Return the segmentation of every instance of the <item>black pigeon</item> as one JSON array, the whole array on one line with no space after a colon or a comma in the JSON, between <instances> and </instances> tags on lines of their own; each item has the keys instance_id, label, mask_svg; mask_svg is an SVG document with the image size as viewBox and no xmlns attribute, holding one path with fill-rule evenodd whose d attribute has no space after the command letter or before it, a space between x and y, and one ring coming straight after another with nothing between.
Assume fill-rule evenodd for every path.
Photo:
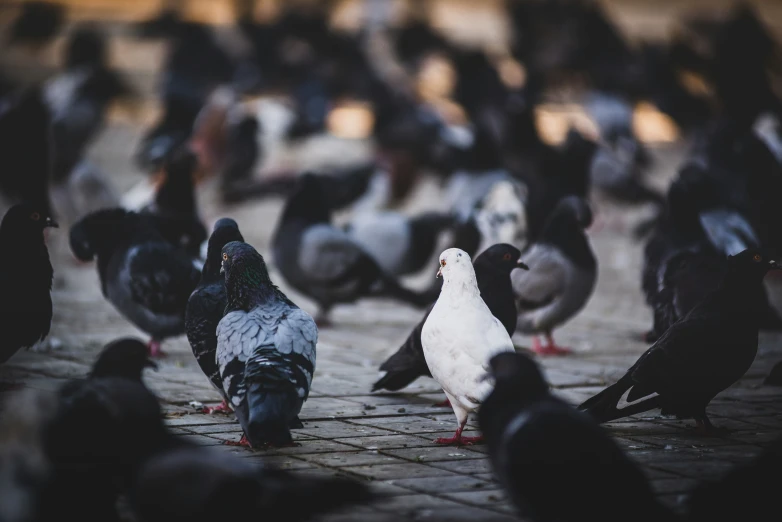
<instances>
[{"instance_id":1,"label":"black pigeon","mask_svg":"<svg viewBox=\"0 0 782 522\"><path fill-rule=\"evenodd\" d=\"M782 476L779 471L782 467L782 438L777 438L762 453L746 463L737 465L726 474L715 481L705 481L694 489L688 500L688 522L704 522L718 520L750 520L760 522L771 522L779 519L779 506L778 493L782 487Z\"/></svg>"},{"instance_id":2,"label":"black pigeon","mask_svg":"<svg viewBox=\"0 0 782 522\"><path fill-rule=\"evenodd\" d=\"M782 360L773 367L764 381L764 385L771 386L782 386Z\"/></svg>"},{"instance_id":3,"label":"black pigeon","mask_svg":"<svg viewBox=\"0 0 782 522\"><path fill-rule=\"evenodd\" d=\"M185 333L184 317L188 298L198 283L199 273L188 256L165 240L158 230L151 216L127 211L123 209L106 209L89 214L72 226L70 233L70 244L72 252L79 260L90 261L97 256L97 266L103 294L127 319L151 336L149 345L150 353L154 356L160 355L160 344L163 339Z\"/></svg>"},{"instance_id":4,"label":"black pigeon","mask_svg":"<svg viewBox=\"0 0 782 522\"><path fill-rule=\"evenodd\" d=\"M493 315L502 323L509 335L514 335L517 318L515 300L510 281L510 273L517 268L527 269L526 265L518 261L521 252L509 244L496 244L477 256L473 263L481 297ZM372 391L383 389L396 391L407 386L419 377L431 375L423 353L421 341L421 331L432 308L431 306L422 319L415 327L403 345L378 368L386 374L373 385Z\"/></svg>"},{"instance_id":5,"label":"black pigeon","mask_svg":"<svg viewBox=\"0 0 782 522\"><path fill-rule=\"evenodd\" d=\"M157 455L142 466L130 495L130 505L139 522L212 522L216 520L235 520L247 517L259 517L268 522L293 522L309 520L318 515L350 505L371 501L373 496L366 485L351 479L339 477L311 477L265 466L206 447L179 447Z\"/></svg>"},{"instance_id":6,"label":"black pigeon","mask_svg":"<svg viewBox=\"0 0 782 522\"><path fill-rule=\"evenodd\" d=\"M44 228L58 226L41 208L28 204L18 204L7 211L0 225L0 248L2 252L0 259L0 294L3 300L3 312L0 316L0 329L3 333L3 343L0 352L0 363L5 362L21 348L32 346L48 336L52 318L51 290L53 275L53 270L44 238Z\"/></svg>"},{"instance_id":7,"label":"black pigeon","mask_svg":"<svg viewBox=\"0 0 782 522\"><path fill-rule=\"evenodd\" d=\"M10 203L33 203L40 212L51 215L51 210L48 191L52 160L51 115L45 103L43 94L40 88L31 88L6 98L4 106L0 107L0 164L3 168L0 172L0 192Z\"/></svg>"},{"instance_id":8,"label":"black pigeon","mask_svg":"<svg viewBox=\"0 0 782 522\"><path fill-rule=\"evenodd\" d=\"M249 244L233 241L222 248L222 270L225 274L227 304L224 315L217 327L217 360L225 394L245 433L239 444L259 448L267 445L282 446L294 444L289 429L304 427L297 416L308 396L315 367L318 330L312 318L287 298L271 281L263 257Z\"/></svg>"},{"instance_id":9,"label":"black pigeon","mask_svg":"<svg viewBox=\"0 0 782 522\"><path fill-rule=\"evenodd\" d=\"M698 304L684 317L670 327L638 360L618 382L581 404L578 408L589 412L601 423L661 407L665 412L684 418L694 417L700 430L710 432L713 428L706 414L706 407L715 396L741 378L755 360L758 344L759 316L765 302L759 298L764 276L769 270L782 268L780 264L762 250L750 249L729 258L727 270L718 289Z\"/></svg>"},{"instance_id":10,"label":"black pigeon","mask_svg":"<svg viewBox=\"0 0 782 522\"><path fill-rule=\"evenodd\" d=\"M228 408L216 358L217 340L216 328L224 314L227 304L224 276L221 274L222 250L227 243L234 241L244 241L236 222L228 217L217 221L208 243L207 257L202 270L200 282L188 300L185 317L185 329L187 337L200 368L223 397L223 403L215 408L207 408L207 412L224 411Z\"/></svg>"},{"instance_id":11,"label":"black pigeon","mask_svg":"<svg viewBox=\"0 0 782 522\"><path fill-rule=\"evenodd\" d=\"M11 44L20 43L43 45L48 43L59 33L65 18L65 6L54 2L30 1L21 4L21 11L8 30L9 38L7 42Z\"/></svg>"},{"instance_id":12,"label":"black pigeon","mask_svg":"<svg viewBox=\"0 0 782 522\"><path fill-rule=\"evenodd\" d=\"M222 170L221 183L221 189L224 198L228 199L227 195L231 193L232 187L237 186L238 190L243 191L243 187L252 177L255 166L259 163L262 152L258 138L258 134L260 126L257 118L251 115L246 115L237 122L229 124L227 131L227 146L225 164Z\"/></svg>"},{"instance_id":13,"label":"black pigeon","mask_svg":"<svg viewBox=\"0 0 782 522\"><path fill-rule=\"evenodd\" d=\"M490 360L491 373L496 382L494 389L482 405L478 415L479 425L488 445L490 459L497 477L522 515L536 522L561 522L597 519L613 522L625 522L631 512L633 520L651 522L675 520L672 514L658 503L643 473L621 450L611 438L587 415L578 411L550 393L549 387L536 363L527 356L517 353L502 353ZM605 491L612 491L610 499L606 499Z\"/></svg>"},{"instance_id":14,"label":"black pigeon","mask_svg":"<svg viewBox=\"0 0 782 522\"><path fill-rule=\"evenodd\" d=\"M162 421L162 414L156 397L144 385L141 379L144 368L156 366L148 359L146 346L136 339L124 338L113 342L105 347L86 379L69 382L60 389L57 412L47 427L44 440L45 452L50 463L52 477L41 495L39 506L41 520L59 520L65 514L84 520L119 520L116 505L119 494L128 486L137 466L147 457L166 444L168 434Z\"/></svg>"},{"instance_id":15,"label":"black pigeon","mask_svg":"<svg viewBox=\"0 0 782 522\"><path fill-rule=\"evenodd\" d=\"M194 172L198 165L196 156L184 146L167 158L164 167L164 177L153 202L142 209L142 213L152 214L156 226L164 238L175 247L183 250L192 258L199 258L201 253L201 245L207 238L207 231L200 218L198 212L194 190Z\"/></svg>"},{"instance_id":16,"label":"black pigeon","mask_svg":"<svg viewBox=\"0 0 782 522\"><path fill-rule=\"evenodd\" d=\"M275 262L285 279L292 287L316 301L320 305L319 324L328 323L327 315L332 306L339 303L351 303L362 297L389 297L404 301L418 307L425 307L437 297L430 292L417 293L402 287L396 280L381 269L371 256L343 231L331 225L331 210L325 201L323 188L317 176L307 174L302 177L298 190L287 202L273 239L273 251Z\"/></svg>"}]
</instances>

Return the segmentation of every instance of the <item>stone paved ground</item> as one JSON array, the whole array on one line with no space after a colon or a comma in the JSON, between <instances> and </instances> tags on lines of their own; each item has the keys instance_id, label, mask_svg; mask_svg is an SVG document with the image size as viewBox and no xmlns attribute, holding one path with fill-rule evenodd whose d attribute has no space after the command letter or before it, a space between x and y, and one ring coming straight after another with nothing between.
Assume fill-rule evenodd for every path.
<instances>
[{"instance_id":1,"label":"stone paved ground","mask_svg":"<svg viewBox=\"0 0 782 522\"><path fill-rule=\"evenodd\" d=\"M297 447L256 452L221 444L240 439L240 428L231 416L197 414L188 402L216 403L219 399L197 367L183 336L163 345L169 356L145 380L162 400L170 428L182 436L226 452L308 474L330 475L342 474L369 481L388 497L381 502L325 518L329 521L472 520L513 520L513 511L492 474L484 446L437 447L432 439L452 433L455 423L451 409L432 406L445 397L432 380L422 379L402 393L369 394L379 363L399 346L422 313L395 302L376 300L336 308L334 328L321 331L312 393L302 412L303 428L294 432ZM748 460L782 432L782 390L760 386L770 366L782 357L781 336L763 333L756 363L741 381L715 399L709 409L715 423L731 431L719 438L703 438L693 433L691 421L667 420L652 415L640 415L605 425L619 444L642 466L663 501L678 507L684 494L700 480L713 479L734 464ZM573 356L541 360L554 391L576 405L619 377L647 347L637 339L650 321L639 290L641 245L628 240L627 228L641 213L600 204L598 213L603 226L590 234L601 266L596 294L582 313L558 333L558 341L575 349ZM54 299L55 315L51 334L62 342L62 348L44 353L22 351L0 369L0 378L51 392L68 379L84 375L103 343L123 335L143 336L102 299L94 266L78 265L67 251L67 228L52 233L49 243L55 269ZM238 221L248 241L265 254L282 202L271 200L226 208L219 203L212 186L204 185L199 191L203 215L209 227L220 217L231 216ZM125 193L144 178L132 168L130 158L140 134L139 126L116 120L91 151L93 159L108 173L115 187ZM319 164L318 151L328 150L331 156L366 155L365 144L322 138L295 150L274 152L267 164ZM662 185L682 156L682 146L655 147L658 166L654 181ZM428 181L417 191L408 209L436 206L438 189ZM275 272L271 276L302 308L314 313L313 304L289 289ZM411 285L428 283L436 270L434 263L420 277L405 281ZM774 298L782 298L780 284L770 281ZM528 339L519 337L518 346L528 346Z\"/></svg>"}]
</instances>

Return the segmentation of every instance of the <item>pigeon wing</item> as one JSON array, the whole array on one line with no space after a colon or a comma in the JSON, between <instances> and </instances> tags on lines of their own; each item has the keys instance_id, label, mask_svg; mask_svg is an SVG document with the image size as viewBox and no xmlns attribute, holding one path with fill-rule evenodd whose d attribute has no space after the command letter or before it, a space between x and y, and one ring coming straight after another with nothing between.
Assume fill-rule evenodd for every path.
<instances>
[{"instance_id":1,"label":"pigeon wing","mask_svg":"<svg viewBox=\"0 0 782 522\"><path fill-rule=\"evenodd\" d=\"M130 288L132 300L155 313L166 314L174 314L185 310L189 296L195 288L198 282L199 276L198 270L186 259L176 254L167 244L146 244L134 248L130 253L124 275Z\"/></svg>"},{"instance_id":2,"label":"pigeon wing","mask_svg":"<svg viewBox=\"0 0 782 522\"><path fill-rule=\"evenodd\" d=\"M521 308L529 310L543 307L549 304L564 291L567 273L567 268L561 254L551 246L535 244L522 259L529 267L529 271L516 270L511 273L512 282L515 295L520 302Z\"/></svg>"},{"instance_id":3,"label":"pigeon wing","mask_svg":"<svg viewBox=\"0 0 782 522\"><path fill-rule=\"evenodd\" d=\"M353 268L363 260L367 255L345 232L328 225L316 225L307 230L303 236L298 259L299 268L312 280L323 282L332 282L341 280L351 273Z\"/></svg>"}]
</instances>

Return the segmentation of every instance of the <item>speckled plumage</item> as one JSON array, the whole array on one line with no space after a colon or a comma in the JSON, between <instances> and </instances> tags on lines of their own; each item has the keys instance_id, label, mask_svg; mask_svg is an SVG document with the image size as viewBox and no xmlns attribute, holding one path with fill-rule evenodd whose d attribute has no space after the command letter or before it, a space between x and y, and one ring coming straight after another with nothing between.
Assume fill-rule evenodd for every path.
<instances>
[{"instance_id":1,"label":"speckled plumage","mask_svg":"<svg viewBox=\"0 0 782 522\"><path fill-rule=\"evenodd\" d=\"M297 416L308 396L314 370L318 332L314 320L294 304L271 283L263 258L248 244L233 241L224 246L223 268L225 272L228 303L225 316L220 320L217 329L217 362L224 391L251 446L258 447L266 444L283 445L292 443L289 428L302 426Z\"/></svg>"}]
</instances>

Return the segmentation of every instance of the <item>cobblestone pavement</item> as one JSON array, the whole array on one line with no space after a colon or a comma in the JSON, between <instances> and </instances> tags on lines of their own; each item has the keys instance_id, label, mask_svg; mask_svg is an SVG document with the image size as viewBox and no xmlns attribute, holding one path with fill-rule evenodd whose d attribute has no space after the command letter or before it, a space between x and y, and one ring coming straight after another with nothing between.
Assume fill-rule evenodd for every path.
<instances>
[{"instance_id":1,"label":"cobblestone pavement","mask_svg":"<svg viewBox=\"0 0 782 522\"><path fill-rule=\"evenodd\" d=\"M323 520L380 522L385 520L498 521L514 519L514 512L493 476L484 446L437 447L432 440L452 433L456 424L451 409L432 406L445 398L435 381L423 378L401 393L369 393L378 365L402 343L423 312L387 300L367 300L334 309L334 328L321 330L312 392L300 415L305 428L293 431L299 446L258 452L221 444L225 441L238 441L242 432L232 416L198 414L189 404L192 400L212 405L220 400L198 368L184 337L166 341L159 371L147 374L146 381L163 401L167 422L173 431L188 439L248 458L309 474L342 474L370 481L386 498L374 504L331 516ZM712 479L736 463L746 461L782 432L782 388L762 387L762 379L782 354L781 335L762 333L756 363L741 381L717 397L708 410L716 425L730 429L727 435L706 439L693 433L692 422L659 418L650 413L607 424L606 429L644 469L663 502L680 507L683 496L697 481ZM643 212L598 205L598 221L590 235L600 263L597 290L584 312L555 335L560 343L575 348L572 356L541 360L554 391L575 405L617 379L646 348L639 335L651 324L639 288L642 245L629 240L629 228ZM53 335L62 345L44 352L23 351L0 368L0 379L51 392L68 379L83 376L103 344L122 335L145 336L128 323L101 296L95 266L78 264L69 253L65 226L49 236L55 274ZM236 218L247 240L265 256L282 202L269 200L224 208L217 199L214 188L207 183L198 189L202 213L209 228L221 216ZM110 126L92 150L92 157L122 193L135 187L144 178L132 167L131 160L141 129L120 121ZM328 157L359 158L367 154L365 145L321 138L293 150L274 152L267 160L267 166L316 166L323 160L318 151L329 150ZM683 147L655 148L660 174L654 180L662 185L682 156ZM409 210L438 205L438 189L428 181L414 194ZM275 271L271 276L294 301L313 314L313 304L287 287ZM436 271L435 262L417 277L404 280L412 286L428 284ZM769 281L774 301L782 301L782 282ZM518 337L518 346L527 346L529 339ZM474 436L476 420L468 423Z\"/></svg>"}]
</instances>

